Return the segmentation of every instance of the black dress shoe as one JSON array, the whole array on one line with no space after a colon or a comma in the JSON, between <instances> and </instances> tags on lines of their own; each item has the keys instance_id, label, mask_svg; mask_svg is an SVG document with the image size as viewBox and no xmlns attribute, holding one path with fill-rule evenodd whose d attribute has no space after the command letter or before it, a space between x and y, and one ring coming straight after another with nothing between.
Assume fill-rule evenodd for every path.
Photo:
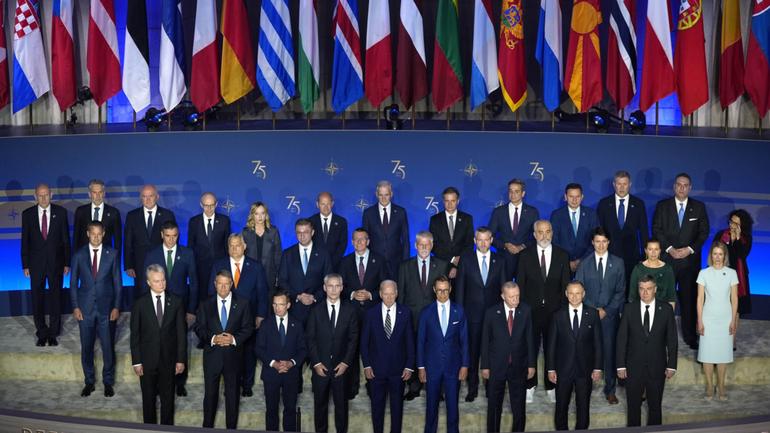
<instances>
[{"instance_id":1,"label":"black dress shoe","mask_svg":"<svg viewBox=\"0 0 770 433\"><path fill-rule=\"evenodd\" d=\"M36 346L40 347L44 347L46 344L46 339L44 338L38 338L36 342Z\"/></svg>"},{"instance_id":2,"label":"black dress shoe","mask_svg":"<svg viewBox=\"0 0 770 433\"><path fill-rule=\"evenodd\" d=\"M51 346L58 346L58 342L56 338L57 337L49 337L48 340L48 345Z\"/></svg>"},{"instance_id":3,"label":"black dress shoe","mask_svg":"<svg viewBox=\"0 0 770 433\"><path fill-rule=\"evenodd\" d=\"M410 391L404 396L404 400L409 401L413 400L417 397L419 396L420 392L418 391Z\"/></svg>"},{"instance_id":4,"label":"black dress shoe","mask_svg":"<svg viewBox=\"0 0 770 433\"><path fill-rule=\"evenodd\" d=\"M81 392L81 396L83 397L87 397L95 390L95 386L92 384L86 384L82 390Z\"/></svg>"},{"instance_id":5,"label":"black dress shoe","mask_svg":"<svg viewBox=\"0 0 770 433\"><path fill-rule=\"evenodd\" d=\"M104 396L107 397L113 397L115 393L114 392L113 386L105 384L104 387Z\"/></svg>"},{"instance_id":6,"label":"black dress shoe","mask_svg":"<svg viewBox=\"0 0 770 433\"><path fill-rule=\"evenodd\" d=\"M253 396L253 392L251 388L244 388L242 391L242 396L245 397L251 397Z\"/></svg>"},{"instance_id":7,"label":"black dress shoe","mask_svg":"<svg viewBox=\"0 0 770 433\"><path fill-rule=\"evenodd\" d=\"M465 398L465 402L473 402L477 397L477 393L468 393Z\"/></svg>"},{"instance_id":8,"label":"black dress shoe","mask_svg":"<svg viewBox=\"0 0 770 433\"><path fill-rule=\"evenodd\" d=\"M182 397L183 397L187 396L187 392L185 386L177 386L176 389L176 395Z\"/></svg>"}]
</instances>

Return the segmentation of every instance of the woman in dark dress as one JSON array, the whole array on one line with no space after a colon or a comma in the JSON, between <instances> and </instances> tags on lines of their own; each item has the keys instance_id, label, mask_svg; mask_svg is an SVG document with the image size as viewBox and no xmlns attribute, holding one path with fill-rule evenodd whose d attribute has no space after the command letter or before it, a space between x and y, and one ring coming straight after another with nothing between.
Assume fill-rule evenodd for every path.
<instances>
[{"instance_id":1,"label":"woman in dark dress","mask_svg":"<svg viewBox=\"0 0 770 433\"><path fill-rule=\"evenodd\" d=\"M242 232L247 247L246 252L247 256L259 262L263 265L268 283L268 289L272 292L276 285L278 272L282 250L280 235L278 229L271 224L270 218L266 204L258 201L251 205L249 214L246 225Z\"/></svg>"},{"instance_id":2,"label":"woman in dark dress","mask_svg":"<svg viewBox=\"0 0 770 433\"><path fill-rule=\"evenodd\" d=\"M745 209L737 209L730 212L728 219L729 228L718 232L715 236L714 241L721 241L727 246L729 258L729 267L734 268L738 276L738 310L739 314L751 314L751 297L749 283L749 270L747 264L747 257L751 251L752 243L752 235L753 219Z\"/></svg>"}]
</instances>

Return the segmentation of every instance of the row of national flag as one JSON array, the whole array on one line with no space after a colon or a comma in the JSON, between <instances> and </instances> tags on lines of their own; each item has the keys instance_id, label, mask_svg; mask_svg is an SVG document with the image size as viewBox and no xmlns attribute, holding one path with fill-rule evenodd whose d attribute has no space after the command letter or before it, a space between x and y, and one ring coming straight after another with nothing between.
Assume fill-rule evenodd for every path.
<instances>
[{"instance_id":1,"label":"row of national flag","mask_svg":"<svg viewBox=\"0 0 770 433\"><path fill-rule=\"evenodd\" d=\"M637 63L636 0L609 0L609 10L602 12L599 0L573 0L569 35L563 33L561 0L541 0L535 54L543 75L543 102L550 112L558 108L565 93L581 113L603 100L605 88L617 107L625 108L638 93L642 111L676 91L682 113L687 116L709 100L702 0L681 0L676 19L676 46L672 45L671 13L668 0L647 0L641 69ZM187 94L200 112L220 102L233 103L258 87L272 111L278 111L298 93L303 111L312 112L320 93L320 57L317 7L326 0L299 0L299 41L293 39L289 0L261 0L257 50L253 48L245 0L223 0L219 28L223 47L218 51L216 0L196 0L192 58L188 89L186 84L182 0L161 0L159 91L165 110L173 110ZM333 6L333 50L331 106L339 114L363 97L377 107L396 91L407 109L430 94L435 111L445 111L464 97L460 49L458 0L438 0L431 86L428 90L421 0L400 0L395 72L393 68L389 0L369 0L365 42L360 39L358 0L335 0ZM53 0L51 30L51 82L46 67L38 0L14 0L12 112L23 109L50 90L62 111L76 103L73 0ZM87 51L88 85L98 106L122 90L136 112L150 105L150 79L146 0L127 0L124 58L120 64L114 0L90 0ZM508 107L515 112L527 99L527 65L523 0L474 0L472 57L469 88L470 105L474 110L499 88ZM770 109L770 0L752 0L753 9L745 64L740 21L740 0L722 0L718 82L719 101L724 109L746 92L762 118ZM0 109L10 102L5 35L0 31ZM603 78L598 25L607 19L606 74ZM500 16L493 15L493 3L500 1ZM566 40L568 57L562 59ZM0 26L4 9L0 0Z\"/></svg>"}]
</instances>

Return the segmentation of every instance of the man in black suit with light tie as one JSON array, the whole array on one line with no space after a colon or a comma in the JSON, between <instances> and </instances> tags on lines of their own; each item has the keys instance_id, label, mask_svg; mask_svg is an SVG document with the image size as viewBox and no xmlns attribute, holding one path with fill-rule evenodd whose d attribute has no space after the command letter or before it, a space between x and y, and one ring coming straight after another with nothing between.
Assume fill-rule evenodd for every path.
<instances>
[{"instance_id":1,"label":"man in black suit with light tie","mask_svg":"<svg viewBox=\"0 0 770 433\"><path fill-rule=\"evenodd\" d=\"M586 291L580 281L572 281L567 285L566 294L568 305L555 312L551 321L545 359L546 368L550 381L556 384L556 403L554 420L555 430L568 430L568 412L573 388L575 392L576 412L575 430L584 430L589 428L590 420L590 399L593 383L600 380L603 366L603 359L601 325L597 310L582 303Z\"/></svg>"},{"instance_id":2,"label":"man in black suit with light tie","mask_svg":"<svg viewBox=\"0 0 770 433\"><path fill-rule=\"evenodd\" d=\"M701 268L701 250L709 235L709 222L704 203L689 197L692 184L690 176L686 173L681 173L676 176L674 186L674 197L662 200L657 203L653 219L653 236L659 240L661 249L665 252L662 257L674 270L678 290L681 320L681 329L684 342L694 349L698 349L698 338L696 330L697 315L696 311L697 289L696 279Z\"/></svg>"},{"instance_id":3,"label":"man in black suit with light tie","mask_svg":"<svg viewBox=\"0 0 770 433\"><path fill-rule=\"evenodd\" d=\"M366 209L362 216L362 226L369 233L371 250L384 257L388 266L388 278L395 278L400 263L408 258L410 254L409 235L409 228L406 210L402 207L392 203L393 192L391 182L383 180L377 183L376 192L378 203Z\"/></svg>"},{"instance_id":4,"label":"man in black suit with light tie","mask_svg":"<svg viewBox=\"0 0 770 433\"><path fill-rule=\"evenodd\" d=\"M566 301L564 294L567 284L570 280L570 265L569 256L566 251L551 243L553 234L551 223L547 220L538 220L534 225L534 236L536 240L536 246L526 249L520 256L517 283L520 287L522 300L532 308L533 332L536 352L540 351L541 343L545 354L547 346L549 325L554 313L563 306ZM543 375L544 387L551 402L556 402L554 387L544 370ZM538 381L537 374L527 382L527 402L532 402Z\"/></svg>"},{"instance_id":5,"label":"man in black suit with light tie","mask_svg":"<svg viewBox=\"0 0 770 433\"><path fill-rule=\"evenodd\" d=\"M36 330L36 346L56 346L61 327L61 293L64 275L69 274L71 255L67 211L62 207L51 203L52 194L48 185L39 183L35 190L36 205L25 210L22 215L21 258L23 272L30 280L33 316ZM46 324L45 311L45 295L46 281L48 281L49 303L49 322Z\"/></svg>"},{"instance_id":6,"label":"man in black suit with light tie","mask_svg":"<svg viewBox=\"0 0 770 433\"><path fill-rule=\"evenodd\" d=\"M450 263L451 267L448 276L451 280L455 278L462 254L473 252L473 240L474 232L473 217L469 214L458 210L460 193L455 187L449 186L442 192L444 211L430 217L429 231L433 234L434 240L433 252L435 256Z\"/></svg>"},{"instance_id":7,"label":"man in black suit with light tie","mask_svg":"<svg viewBox=\"0 0 770 433\"><path fill-rule=\"evenodd\" d=\"M320 212L313 215L309 218L312 224L314 232L313 239L313 243L326 250L330 257L333 272L339 272L340 263L347 248L348 238L348 227L347 220L343 217L337 214L332 213L334 202L331 193L327 192L320 192L317 197L316 205Z\"/></svg>"},{"instance_id":8,"label":"man in black suit with light tie","mask_svg":"<svg viewBox=\"0 0 770 433\"><path fill-rule=\"evenodd\" d=\"M159 395L161 412L160 423L166 425L174 425L174 377L186 370L187 346L185 315L185 306L181 298L165 291L166 287L165 271L160 265L150 265L146 270L145 275L150 289L134 303L131 314L130 329L130 342L133 370L140 379L144 423L154 424L158 422L156 404Z\"/></svg>"},{"instance_id":9,"label":"man in black suit with light tie","mask_svg":"<svg viewBox=\"0 0 770 433\"><path fill-rule=\"evenodd\" d=\"M216 296L211 297L200 306L196 319L195 329L199 339L205 342L203 357L204 385L203 418L203 428L213 428L218 404L220 379L224 378L225 389L226 427L230 429L237 429L239 406L239 382L241 374L244 347L243 343L254 333L253 318L248 301L232 293L233 277L229 270L220 270L215 277Z\"/></svg>"},{"instance_id":10,"label":"man in black suit with light tie","mask_svg":"<svg viewBox=\"0 0 770 433\"><path fill-rule=\"evenodd\" d=\"M356 355L359 339L358 313L354 305L341 299L343 284L341 275L332 273L324 277L325 300L316 304L311 311L307 321L306 332L308 347L308 356L313 369L312 380L312 387L314 398L314 426L316 432L328 432L328 413L329 393L334 401L334 414L336 433L346 433L348 426L348 399L346 394L348 369L354 362L358 362Z\"/></svg>"},{"instance_id":11,"label":"man in black suit with light tie","mask_svg":"<svg viewBox=\"0 0 770 433\"><path fill-rule=\"evenodd\" d=\"M78 207L75 212L73 226L74 250L78 250L90 242L87 234L88 224L92 221L100 221L104 228L103 244L107 246L115 248L120 255L122 248L122 225L120 213L118 209L104 202L105 194L105 185L103 181L98 179L94 179L89 182L88 187L90 203Z\"/></svg>"},{"instance_id":12,"label":"man in black suit with light tie","mask_svg":"<svg viewBox=\"0 0 770 433\"><path fill-rule=\"evenodd\" d=\"M493 245L498 253L502 255L506 261L507 280L515 279L518 268L519 254L526 248L535 244L532 234L534 222L539 219L538 209L523 202L526 185L523 180L513 179L508 182L508 193L509 203L505 204L494 209L490 218L489 227L493 233L494 240Z\"/></svg>"},{"instance_id":13,"label":"man in black suit with light tie","mask_svg":"<svg viewBox=\"0 0 770 433\"><path fill-rule=\"evenodd\" d=\"M141 271L148 251L162 244L160 227L167 221L177 222L172 211L156 205L159 198L156 186L147 184L141 188L140 195L142 206L129 212L126 217L123 240L124 244L124 267L126 274L134 279L134 296L123 296L128 306L132 305L134 298L140 296L145 293L145 287L142 280Z\"/></svg>"},{"instance_id":14,"label":"man in black suit with light tie","mask_svg":"<svg viewBox=\"0 0 770 433\"><path fill-rule=\"evenodd\" d=\"M479 376L479 362L483 321L486 310L499 301L500 288L506 280L505 260L489 249L493 241L491 229L483 226L476 229L474 242L477 250L463 253L455 282L455 301L464 308L468 324L470 366L468 381L468 393L464 399L468 402L474 401L478 394Z\"/></svg>"},{"instance_id":15,"label":"man in black suit with light tie","mask_svg":"<svg viewBox=\"0 0 770 433\"><path fill-rule=\"evenodd\" d=\"M215 212L218 204L216 196L210 192L206 192L201 195L200 202L202 213L191 217L188 224L187 247L194 251L197 272L200 289L198 293L200 303L209 297L207 285L211 278L211 270L214 262L227 257L227 241L231 231L231 225L230 218L226 215Z\"/></svg>"},{"instance_id":16,"label":"man in black suit with light tie","mask_svg":"<svg viewBox=\"0 0 770 433\"><path fill-rule=\"evenodd\" d=\"M666 379L672 378L676 372L678 355L678 339L673 308L666 302L659 302L655 300L656 282L654 276L646 275L639 280L639 300L626 304L624 310L618 331L617 350L617 374L620 379L626 379L627 411L627 427L641 426L641 415L642 395L646 396L648 411L648 425L660 425L662 421L662 397Z\"/></svg>"}]
</instances>

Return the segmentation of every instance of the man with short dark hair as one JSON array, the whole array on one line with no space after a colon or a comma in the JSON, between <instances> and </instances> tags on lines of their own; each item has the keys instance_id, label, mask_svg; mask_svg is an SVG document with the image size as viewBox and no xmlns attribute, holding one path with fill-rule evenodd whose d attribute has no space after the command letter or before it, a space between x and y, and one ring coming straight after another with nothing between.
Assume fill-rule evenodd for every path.
<instances>
[{"instance_id":1,"label":"man with short dark hair","mask_svg":"<svg viewBox=\"0 0 770 433\"><path fill-rule=\"evenodd\" d=\"M450 279L455 278L462 254L473 251L474 224L472 215L458 210L460 199L460 193L455 187L449 186L442 193L444 211L437 213L430 218L429 231L433 234L434 242L433 252L435 256L449 263L451 267L448 275Z\"/></svg>"},{"instance_id":2,"label":"man with short dark hair","mask_svg":"<svg viewBox=\"0 0 770 433\"><path fill-rule=\"evenodd\" d=\"M526 192L526 183L520 179L513 179L508 182L508 196L509 202L498 207L493 210L488 226L493 231L494 245L499 254L502 254L506 261L507 280L515 279L518 268L518 261L520 252L535 243L532 235L534 222L539 219L539 213L536 208L523 202Z\"/></svg>"},{"instance_id":3,"label":"man with short dark hair","mask_svg":"<svg viewBox=\"0 0 770 433\"><path fill-rule=\"evenodd\" d=\"M581 205L584 198L582 186L578 183L570 183L566 185L564 197L566 205L554 210L550 217L553 233L553 244L566 250L569 256L571 273L574 274L581 260L592 251L591 234L594 228L600 225L595 209Z\"/></svg>"}]
</instances>

